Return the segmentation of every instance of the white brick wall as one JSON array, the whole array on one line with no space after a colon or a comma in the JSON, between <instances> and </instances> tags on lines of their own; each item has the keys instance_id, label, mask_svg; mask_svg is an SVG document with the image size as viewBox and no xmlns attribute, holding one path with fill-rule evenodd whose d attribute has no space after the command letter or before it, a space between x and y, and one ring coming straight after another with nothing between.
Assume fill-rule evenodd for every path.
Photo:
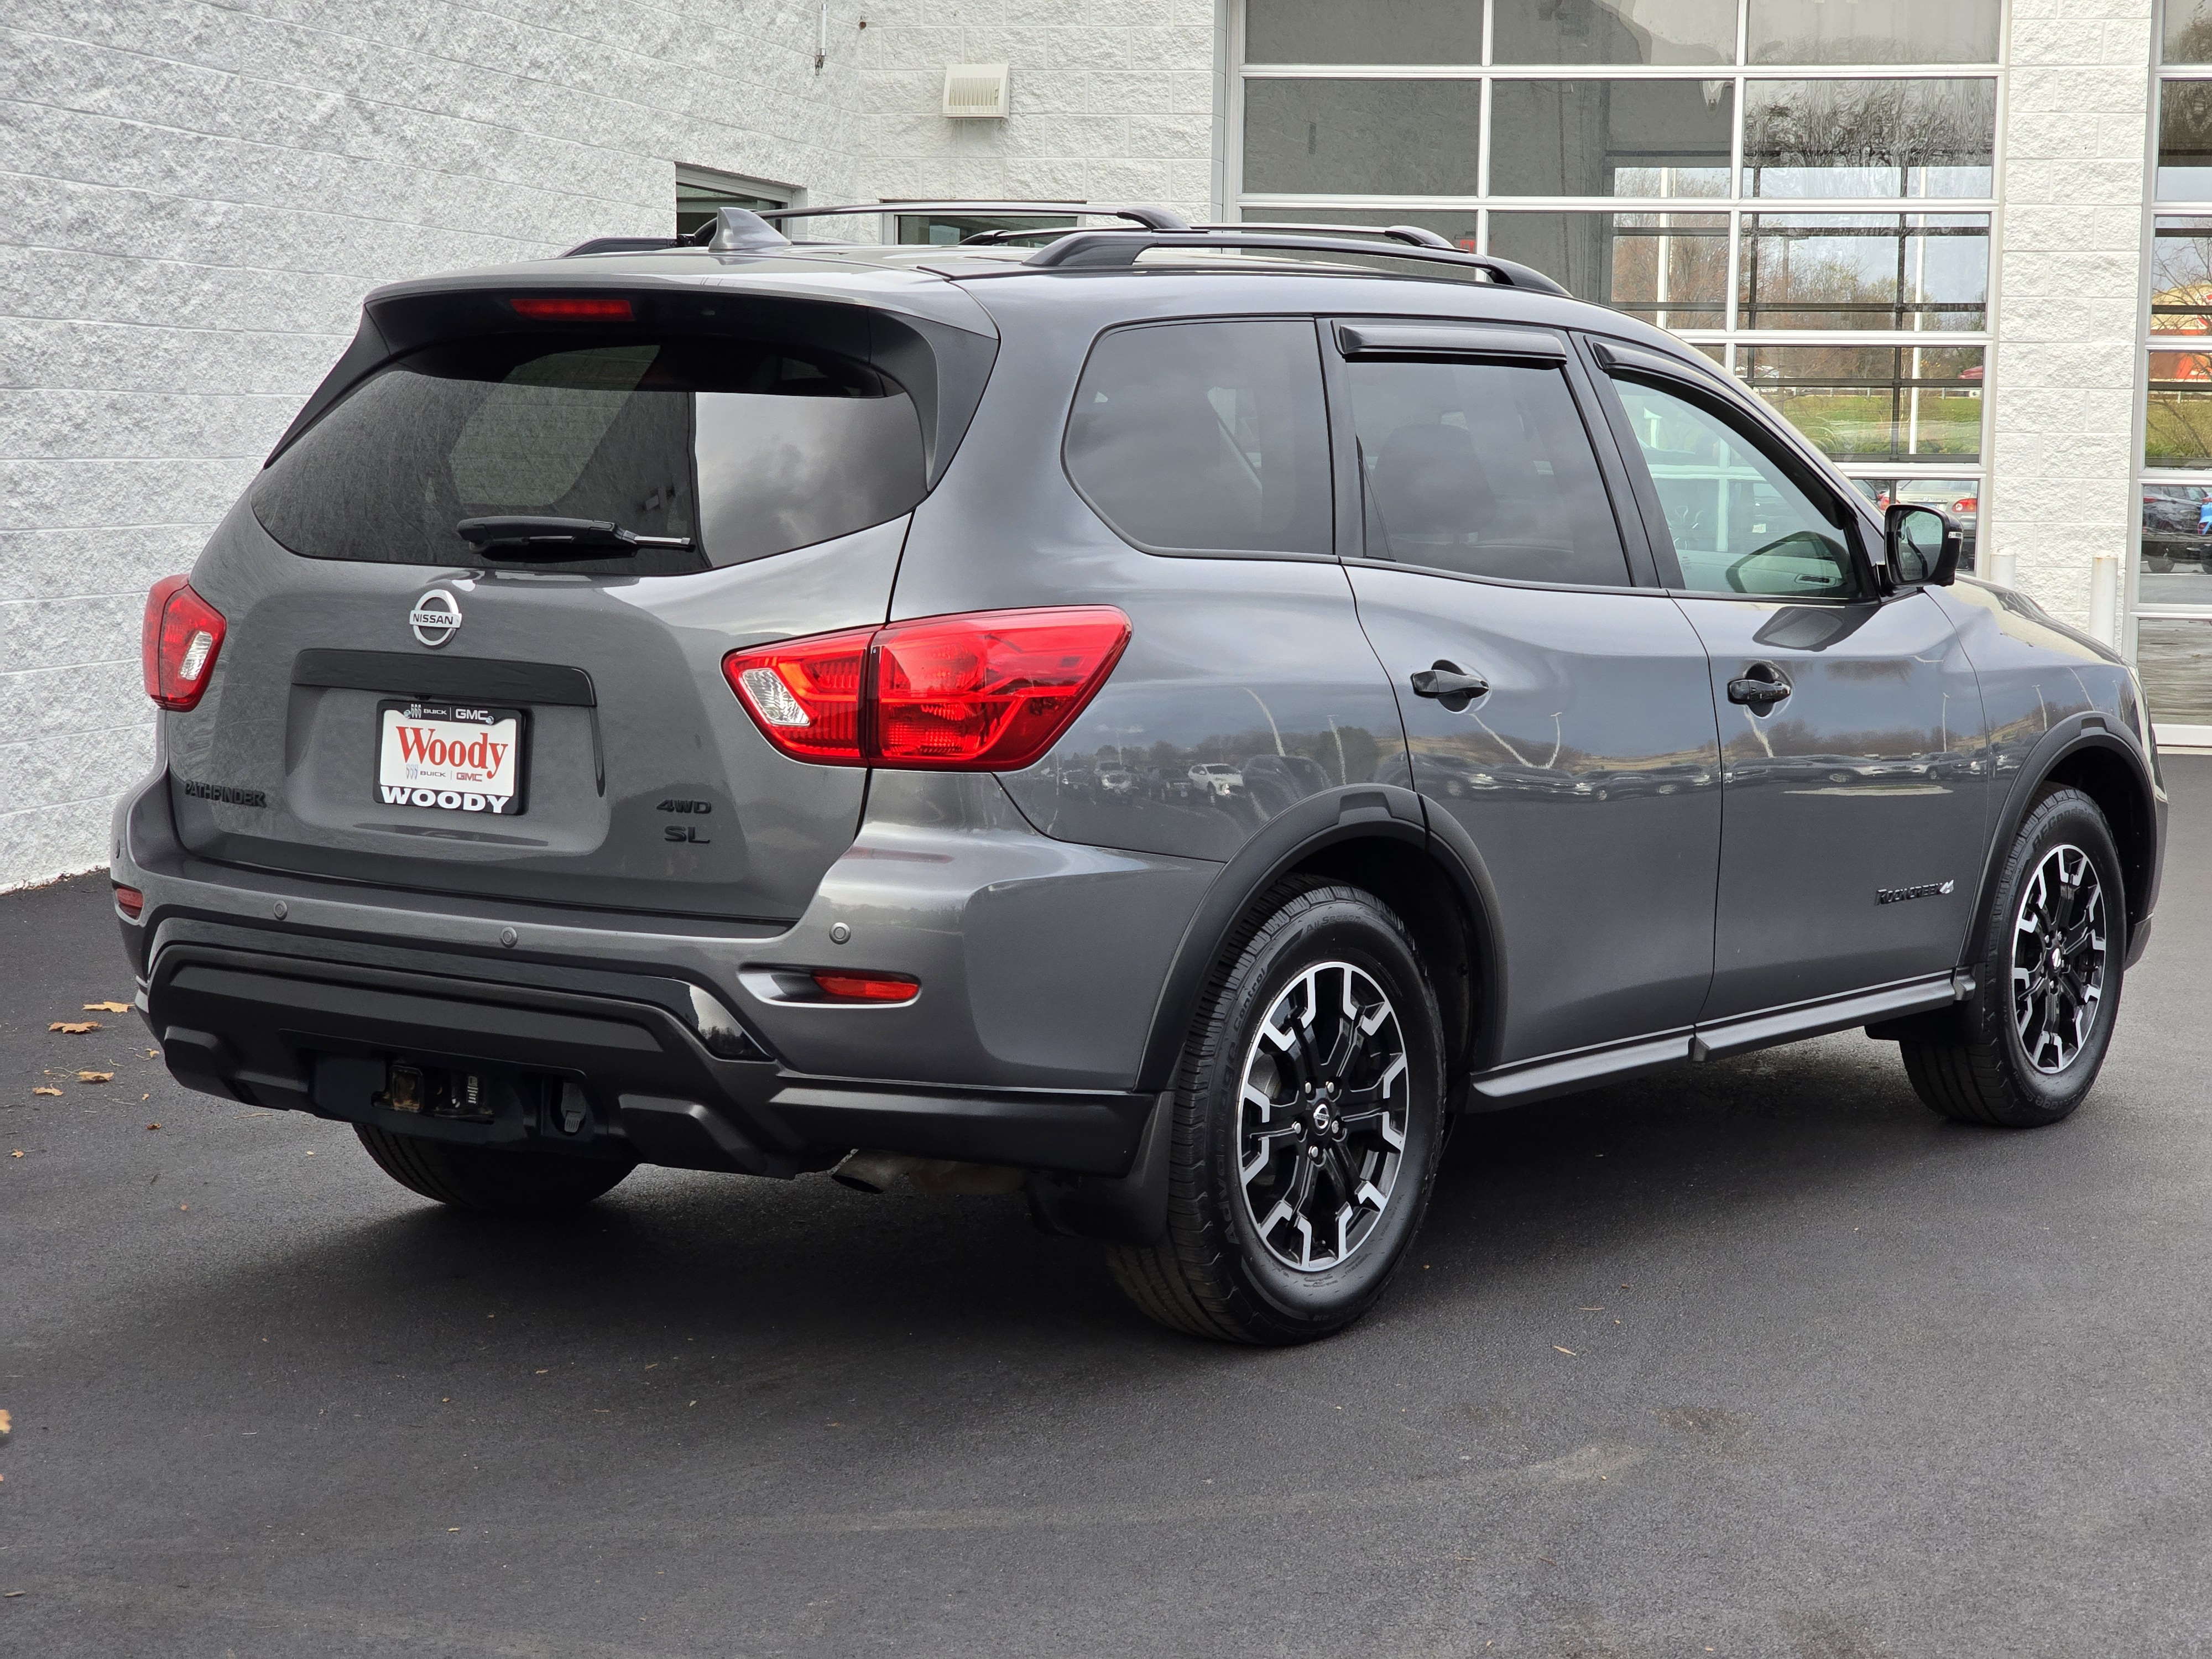
<instances>
[{"instance_id":1,"label":"white brick wall","mask_svg":"<svg viewBox=\"0 0 2212 1659\"><path fill-rule=\"evenodd\" d=\"M665 234L672 218L674 163L691 163L804 186L814 201L934 194L1125 197L1208 207L1215 0L838 0L828 9L827 64L815 70L818 9L795 0L0 0L0 888L101 864L111 802L150 762L152 723L137 679L138 615L149 582L189 565L210 530L350 335L361 295L381 281L555 251L594 234ZM1006 60L1013 67L1012 119L951 124L937 114L945 62Z\"/></svg>"},{"instance_id":2,"label":"white brick wall","mask_svg":"<svg viewBox=\"0 0 2212 1659\"><path fill-rule=\"evenodd\" d=\"M2112 559L2105 580L2116 584L2130 550L2139 385L2137 338L2153 47L2153 0L2014 0L2008 9L2008 70L2003 94L1997 287L1991 444L1983 524L1983 570L2018 585L2056 615L2081 625L2091 620L2094 560Z\"/></svg>"}]
</instances>

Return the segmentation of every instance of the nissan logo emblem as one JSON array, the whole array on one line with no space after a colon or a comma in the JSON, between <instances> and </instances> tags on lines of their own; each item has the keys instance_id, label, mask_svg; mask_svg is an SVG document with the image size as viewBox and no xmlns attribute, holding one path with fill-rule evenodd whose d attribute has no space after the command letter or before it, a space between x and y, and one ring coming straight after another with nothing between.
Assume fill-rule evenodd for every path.
<instances>
[{"instance_id":1,"label":"nissan logo emblem","mask_svg":"<svg viewBox=\"0 0 2212 1659\"><path fill-rule=\"evenodd\" d=\"M432 648L444 645L458 630L463 619L459 606L451 592L443 589L432 589L421 595L407 618L415 638L422 645Z\"/></svg>"}]
</instances>

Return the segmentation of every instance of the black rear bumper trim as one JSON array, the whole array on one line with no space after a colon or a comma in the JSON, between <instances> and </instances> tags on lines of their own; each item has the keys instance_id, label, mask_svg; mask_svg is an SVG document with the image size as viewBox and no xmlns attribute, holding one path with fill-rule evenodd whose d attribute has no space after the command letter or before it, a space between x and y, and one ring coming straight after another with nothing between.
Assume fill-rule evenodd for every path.
<instances>
[{"instance_id":1,"label":"black rear bumper trim","mask_svg":"<svg viewBox=\"0 0 2212 1659\"><path fill-rule=\"evenodd\" d=\"M787 1176L856 1147L1068 1173L1119 1176L1129 1168L1153 1095L978 1088L804 1076L770 1061L720 1060L672 1008L660 981L595 973L590 990L487 979L482 962L455 962L456 973L427 972L190 941L161 944L147 979L146 1012L172 1072L188 1086L218 1095L410 1133L433 1133L434 1125L378 1104L359 1061L384 1058L511 1079L574 1081L589 1098L602 1147L672 1165ZM436 1124L437 1136L510 1145L546 1133L522 1106L488 1126ZM529 1088L505 1087L502 1099L527 1100Z\"/></svg>"}]
</instances>

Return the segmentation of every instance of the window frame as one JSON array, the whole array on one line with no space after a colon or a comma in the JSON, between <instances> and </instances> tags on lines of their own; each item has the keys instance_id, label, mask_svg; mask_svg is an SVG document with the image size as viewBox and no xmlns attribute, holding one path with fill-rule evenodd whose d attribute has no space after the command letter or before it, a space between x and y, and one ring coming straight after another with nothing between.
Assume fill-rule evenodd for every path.
<instances>
[{"instance_id":1,"label":"window frame","mask_svg":"<svg viewBox=\"0 0 2212 1659\"><path fill-rule=\"evenodd\" d=\"M1328 399L1339 555L1344 563L1485 585L1572 592L1657 593L1663 592L1644 517L1617 447L1617 435L1602 414L1591 417L1597 394L1570 330L1515 319L1464 315L1361 313L1333 313L1316 319L1326 396ZM1466 330L1498 329L1547 336L1565 344L1567 355L1558 364L1607 492L1608 506L1624 554L1626 580L1620 584L1545 582L1459 571L1366 554L1364 491L1349 374L1353 361L1344 355L1337 331L1337 326L1438 325ZM1525 364L1530 360L1509 349L1462 349L1426 354L1393 351L1389 361L1448 364L1486 361Z\"/></svg>"},{"instance_id":2,"label":"window frame","mask_svg":"<svg viewBox=\"0 0 2212 1659\"><path fill-rule=\"evenodd\" d=\"M1342 495L1334 464L1335 444L1327 391L1327 354L1316 341L1322 393L1320 412L1325 453L1332 459L1328 470L1331 501L1325 515L1329 529L1330 550L1318 553L1297 550L1185 548L1156 545L1139 541L1115 521L1078 479L1069 457L1069 441L1085 380L1096 355L1109 338L1137 330L1207 324L1283 321L1314 326L1316 317L1310 312L1257 311L1248 313L1207 313L1127 319L1101 328L1087 343L1071 387L1055 449L1063 478L1088 510L1115 538L1141 552L1161 557L1337 563L1342 545L1340 520Z\"/></svg>"},{"instance_id":3,"label":"window frame","mask_svg":"<svg viewBox=\"0 0 2212 1659\"><path fill-rule=\"evenodd\" d=\"M1613 394L1602 405L1631 475L1664 591L1674 598L1787 605L1844 605L1885 603L1902 593L1920 592L1918 585L1891 590L1882 578L1887 566L1871 556L1868 518L1859 491L1836 488L1792 430L1728 382L1668 366L1659 355L1626 341L1618 343L1636 355L1608 363L1597 357L1605 337L1577 333L1581 350L1591 357L1592 375L1652 385L1709 414L1770 462L1820 507L1825 504L1834 514L1829 520L1841 534L1860 592L1851 595L1774 595L1722 592L1686 586L1656 486L1620 398Z\"/></svg>"}]
</instances>

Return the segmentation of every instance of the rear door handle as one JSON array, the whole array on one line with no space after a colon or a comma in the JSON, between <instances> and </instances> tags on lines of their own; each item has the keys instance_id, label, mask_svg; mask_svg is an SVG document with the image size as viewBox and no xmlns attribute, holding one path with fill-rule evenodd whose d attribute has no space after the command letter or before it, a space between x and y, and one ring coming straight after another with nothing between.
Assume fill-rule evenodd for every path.
<instances>
[{"instance_id":1,"label":"rear door handle","mask_svg":"<svg viewBox=\"0 0 2212 1659\"><path fill-rule=\"evenodd\" d=\"M1417 696L1442 702L1449 708L1460 709L1474 698L1487 695L1490 684L1481 675L1463 672L1455 663L1439 659L1431 669L1415 672L1409 676L1410 684Z\"/></svg>"},{"instance_id":2,"label":"rear door handle","mask_svg":"<svg viewBox=\"0 0 2212 1659\"><path fill-rule=\"evenodd\" d=\"M1727 694L1730 702L1761 710L1778 703L1791 695L1792 688L1787 679L1781 677L1778 671L1769 669L1767 676L1747 675L1732 679L1728 683Z\"/></svg>"}]
</instances>

